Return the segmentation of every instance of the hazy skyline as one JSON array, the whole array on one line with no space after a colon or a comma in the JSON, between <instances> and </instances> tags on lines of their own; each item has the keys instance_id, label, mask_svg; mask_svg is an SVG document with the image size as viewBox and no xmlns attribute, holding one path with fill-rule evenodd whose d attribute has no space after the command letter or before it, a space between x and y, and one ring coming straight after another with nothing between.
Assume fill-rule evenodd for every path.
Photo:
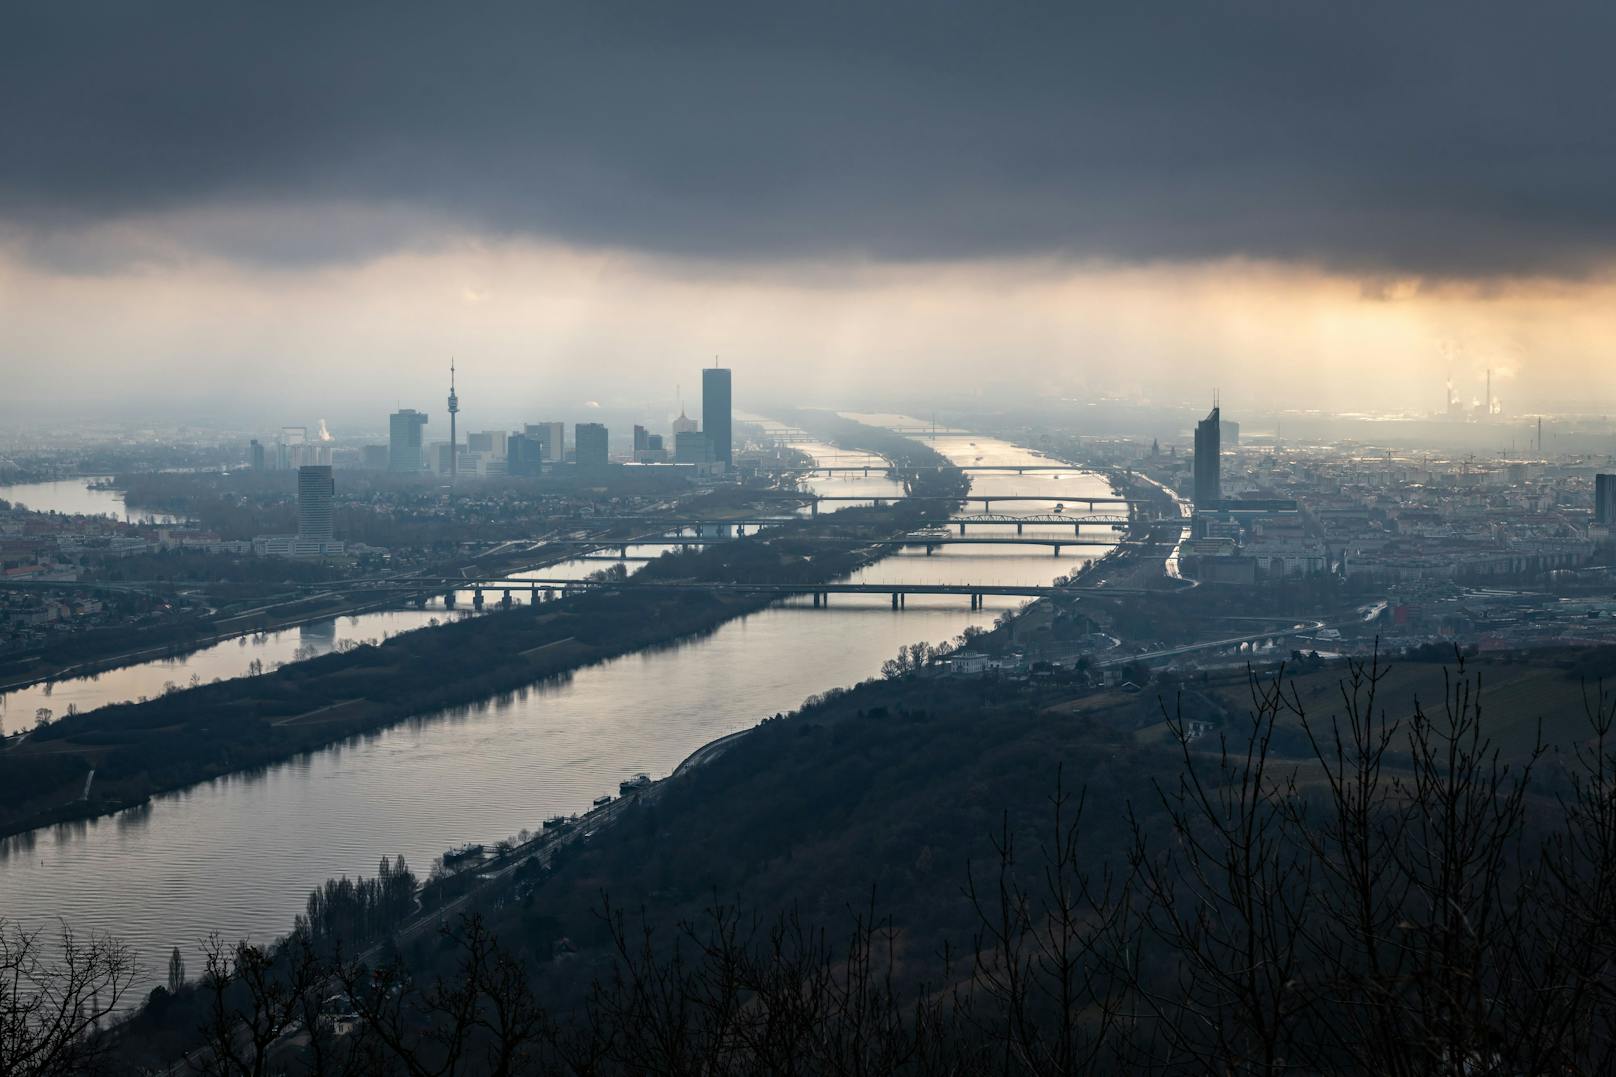
<instances>
[{"instance_id":1,"label":"hazy skyline","mask_svg":"<svg viewBox=\"0 0 1616 1077\"><path fill-rule=\"evenodd\" d=\"M202 408L297 416L440 407L448 355L460 356L474 429L478 387L501 383L499 422L538 410L663 405L715 355L737 371L737 404L1108 394L1186 401L1215 384L1250 408L1438 411L1448 376L1463 400L1479 399L1487 368L1508 411L1607 407L1616 399L1608 336L1615 325L1616 141L1605 119L1615 94L1604 66L1616 12L1593 3L1495 17L1465 5L1245 5L1223 16L1148 13L1137 6L1053 12L966 5L590 7L281 6L229 11L206 5L66 4L7 13L0 42L7 152L0 156L0 339L11 414L73 390L86 414L133 407L162 418Z\"/></svg>"}]
</instances>

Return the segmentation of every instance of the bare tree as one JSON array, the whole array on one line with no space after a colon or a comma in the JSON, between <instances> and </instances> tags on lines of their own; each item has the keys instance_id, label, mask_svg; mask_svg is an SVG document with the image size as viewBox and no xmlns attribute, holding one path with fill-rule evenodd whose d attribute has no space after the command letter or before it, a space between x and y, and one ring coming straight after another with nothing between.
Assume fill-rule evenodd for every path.
<instances>
[{"instance_id":1,"label":"bare tree","mask_svg":"<svg viewBox=\"0 0 1616 1077\"><path fill-rule=\"evenodd\" d=\"M373 970L359 962L338 963L335 976L369 1032L386 1055L414 1077L445 1077L465 1073L498 1077L547 1071L544 1051L554 1038L551 1023L532 995L525 967L500 949L479 916L468 916L444 935L461 957L454 975L437 978L429 984L418 983L397 961Z\"/></svg>"},{"instance_id":2,"label":"bare tree","mask_svg":"<svg viewBox=\"0 0 1616 1077\"><path fill-rule=\"evenodd\" d=\"M290 1048L282 1041L297 1028L299 1020L311 1010L311 1001L327 981L327 973L308 941L297 935L277 949L254 946L244 941L228 947L216 934L209 941L201 986L207 997L207 1018L202 1030L206 1045L191 1058L192 1067L201 1073L223 1077L258 1077L275 1071L271 1056L278 1050Z\"/></svg>"},{"instance_id":3,"label":"bare tree","mask_svg":"<svg viewBox=\"0 0 1616 1077\"><path fill-rule=\"evenodd\" d=\"M30 931L0 918L0 1074L28 1077L80 1073L88 1070L104 1050L105 1044L96 1034L102 1022L115 1012L134 979L135 963L124 945L104 935L78 936L63 924L57 947L47 947L40 931Z\"/></svg>"},{"instance_id":4,"label":"bare tree","mask_svg":"<svg viewBox=\"0 0 1616 1077\"><path fill-rule=\"evenodd\" d=\"M1129 888L1105 867L1090 871L1080 848L1085 801L1067 792L1058 770L1044 840L1038 846L1030 884L1018 859L1016 837L1007 814L992 842L998 869L990 885L979 883L974 871L968 871L966 893L978 920L969 996L971 1005L959 1010L995 1047L1002 1072L1066 1076L1093 1072L1112 1052L1123 1010L1125 983L1111 968L1134 943L1128 911Z\"/></svg>"},{"instance_id":5,"label":"bare tree","mask_svg":"<svg viewBox=\"0 0 1616 1077\"><path fill-rule=\"evenodd\" d=\"M167 968L167 989L170 994L175 994L183 987L186 977L185 963L179 949L175 946L171 953Z\"/></svg>"},{"instance_id":6,"label":"bare tree","mask_svg":"<svg viewBox=\"0 0 1616 1077\"><path fill-rule=\"evenodd\" d=\"M1132 1041L1134 1069L1168 1072L1485 1075L1606 1072L1612 1060L1612 971L1616 957L1616 757L1608 746L1616 712L1601 696L1588 708L1594 740L1578 750L1559 802L1544 795L1536 775L1546 752L1540 740L1511 762L1487 734L1479 680L1465 675L1462 657L1436 711L1415 700L1404 717L1387 716L1378 699L1386 670L1377 658L1349 665L1338 715L1311 716L1281 676L1253 679L1251 723L1208 755L1183 738L1181 779L1160 791L1167 833L1136 822L1133 884L1145 937L1139 961L1123 969L1152 1019ZM1302 759L1280 759L1271 749L1281 723L1300 729L1311 752Z\"/></svg>"}]
</instances>

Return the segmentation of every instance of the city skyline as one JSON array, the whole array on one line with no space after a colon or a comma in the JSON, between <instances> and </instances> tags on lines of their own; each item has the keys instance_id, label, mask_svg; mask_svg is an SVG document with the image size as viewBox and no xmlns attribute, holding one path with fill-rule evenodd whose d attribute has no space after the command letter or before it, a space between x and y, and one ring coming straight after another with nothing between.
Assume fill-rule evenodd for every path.
<instances>
[{"instance_id":1,"label":"city skyline","mask_svg":"<svg viewBox=\"0 0 1616 1077\"><path fill-rule=\"evenodd\" d=\"M1032 5L829 0L816 4L343 0L322 4L12 4L0 27L0 1014L0 1077L176 1073L511 1074L1187 1074L1604 1073L1615 1055L1616 874L1616 126L1616 7L1591 0L1504 9L1459 0Z\"/></svg>"}]
</instances>

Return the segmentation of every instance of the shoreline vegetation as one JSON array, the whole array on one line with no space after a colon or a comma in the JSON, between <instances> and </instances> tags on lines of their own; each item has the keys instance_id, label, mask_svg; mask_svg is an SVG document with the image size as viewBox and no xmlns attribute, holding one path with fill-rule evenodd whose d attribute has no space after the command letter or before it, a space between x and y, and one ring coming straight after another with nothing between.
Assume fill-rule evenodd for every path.
<instances>
[{"instance_id":1,"label":"shoreline vegetation","mask_svg":"<svg viewBox=\"0 0 1616 1077\"><path fill-rule=\"evenodd\" d=\"M145 702L116 704L63 718L0 753L0 838L59 823L96 818L139 805L155 795L239 771L266 766L370 730L476 702L628 653L697 637L772 603L767 596L637 591L631 579L618 590L581 593L560 601L494 613L401 634L386 641L289 665L271 673L185 689ZM879 541L947 518L953 505L936 500L854 508L781 525L758 537L666 555L643 568L639 576L651 581L824 583L845 575L882 555L879 547L823 546L814 539L829 532ZM932 450L900 436L835 417L815 417L815 425L839 444L886 456L914 493L945 497L966 492L968 480ZM94 781L85 799L86 777L94 770Z\"/></svg>"},{"instance_id":2,"label":"shoreline vegetation","mask_svg":"<svg viewBox=\"0 0 1616 1077\"><path fill-rule=\"evenodd\" d=\"M213 644L249 634L277 632L318 620L357 615L398 606L398 593L347 586L335 579L330 593L287 598L276 596L268 606L245 611L191 616L166 624L141 628L143 647L127 651L128 628L108 628L58 643L40 651L0 657L0 693L27 688L45 681L91 676L140 661L186 656ZM555 565L578 556L575 549L550 553L452 563L436 571L446 577L467 569L490 575ZM639 536L633 526L615 525L598 536L603 547Z\"/></svg>"},{"instance_id":3,"label":"shoreline vegetation","mask_svg":"<svg viewBox=\"0 0 1616 1077\"><path fill-rule=\"evenodd\" d=\"M331 590L317 594L289 593L255 577L263 574L265 559L238 561L226 555L190 555L204 560L185 562L174 551L146 558L120 559L114 573L87 582L122 582L134 564L135 578L159 578L204 591L215 610L203 613L199 609L139 628L141 647L128 648L129 627L113 625L40 646L0 655L0 694L48 681L92 675L139 661L178 657L240 635L280 631L316 620L367 613L397 605L398 593L345 586L342 572L321 562L275 561L275 578L291 573L307 584L330 580ZM141 472L108 478L107 484L147 500L142 509L196 521L201 526L236 539L294 525L289 518L242 517L239 509L216 489L208 496L169 486L176 477ZM571 560L576 550L552 550L449 558L417 569L423 575L453 576L466 571L498 575ZM719 518L753 508L747 500L758 491L752 488L717 488L684 495L683 509ZM642 532L632 524L617 523L597 530L602 546L637 537ZM250 580L229 580L209 573L226 563L234 573L251 564ZM538 484L548 494L576 493L576 483L543 481ZM644 494L648 491L631 482L613 486L618 493ZM347 526L375 528L374 519L347 520ZM589 517L550 517L574 524L588 524Z\"/></svg>"}]
</instances>

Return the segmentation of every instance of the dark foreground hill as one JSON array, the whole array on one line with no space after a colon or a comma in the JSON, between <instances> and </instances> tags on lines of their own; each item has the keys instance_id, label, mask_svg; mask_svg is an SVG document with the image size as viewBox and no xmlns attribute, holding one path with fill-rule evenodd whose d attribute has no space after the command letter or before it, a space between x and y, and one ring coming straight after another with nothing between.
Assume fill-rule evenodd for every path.
<instances>
[{"instance_id":1,"label":"dark foreground hill","mask_svg":"<svg viewBox=\"0 0 1616 1077\"><path fill-rule=\"evenodd\" d=\"M330 928L350 890L328 890L302 931L271 960L252 948L220 949L213 980L157 1001L118 1044L122 1065L170 1055L196 1025L214 1024L215 1059L250 1026L273 1029L264 1054L286 1072L449 1072L626 1073L1608 1073L1616 1004L1616 754L1611 703L1580 713L1586 655L1559 664L1502 662L1479 667L1513 711L1497 715L1473 693L1478 666L1449 669L1448 694L1428 695L1430 670L1314 668L1282 696L1268 679L1161 683L1138 695L1032 680L906 676L831 695L733 741L722 754L645 792L579 840L477 883L469 875L427 887L430 903L459 893L437 920L372 950ZM1528 683L1548 728L1578 731L1550 749L1519 746ZM1487 737L1493 723L1509 733L1500 752ZM1162 710L1208 730L1161 722ZM391 892L396 872L364 892ZM1417 681L1422 699L1395 694ZM1334 704L1319 682L1334 675Z\"/></svg>"}]
</instances>

